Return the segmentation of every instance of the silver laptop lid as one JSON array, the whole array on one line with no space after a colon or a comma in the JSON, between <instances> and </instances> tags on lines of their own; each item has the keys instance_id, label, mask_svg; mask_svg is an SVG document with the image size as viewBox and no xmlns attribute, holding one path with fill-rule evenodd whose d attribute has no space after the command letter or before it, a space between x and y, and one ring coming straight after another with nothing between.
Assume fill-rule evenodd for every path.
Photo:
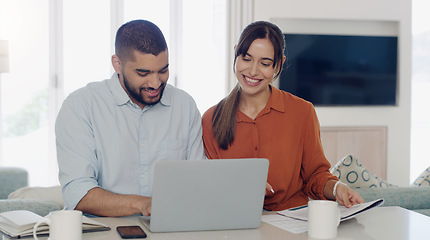
<instances>
[{"instance_id":1,"label":"silver laptop lid","mask_svg":"<svg viewBox=\"0 0 430 240\"><path fill-rule=\"evenodd\" d=\"M263 206L269 161L265 159L257 159L230 159L208 160L190 160L160 161L155 163L150 228L151 232L190 231L255 228L260 225Z\"/></svg>"}]
</instances>

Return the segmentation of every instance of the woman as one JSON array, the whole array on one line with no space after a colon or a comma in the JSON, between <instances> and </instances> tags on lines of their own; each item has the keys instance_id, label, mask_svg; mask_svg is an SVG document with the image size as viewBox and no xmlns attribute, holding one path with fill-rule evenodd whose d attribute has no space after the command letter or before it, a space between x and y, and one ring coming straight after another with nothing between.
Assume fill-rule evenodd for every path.
<instances>
[{"instance_id":1,"label":"woman","mask_svg":"<svg viewBox=\"0 0 430 240\"><path fill-rule=\"evenodd\" d=\"M329 172L330 164L324 155L320 139L319 122L312 104L289 93L279 90L269 84L279 76L286 58L284 54L285 42L282 32L276 25L263 21L258 21L247 26L242 32L238 43L235 47L234 69L238 83L229 95L205 113L202 120L205 150L208 158L215 159L238 158L267 158L270 163L264 208L268 210L281 210L307 204L308 198L336 200L342 205L349 207L355 204L364 202L360 195L343 184L339 184L338 179Z\"/></svg>"}]
</instances>

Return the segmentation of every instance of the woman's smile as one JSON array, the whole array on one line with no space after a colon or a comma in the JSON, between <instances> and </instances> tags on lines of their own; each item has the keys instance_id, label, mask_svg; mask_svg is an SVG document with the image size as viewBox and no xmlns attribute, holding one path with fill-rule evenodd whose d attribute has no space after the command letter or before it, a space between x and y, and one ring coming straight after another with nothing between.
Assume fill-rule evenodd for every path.
<instances>
[{"instance_id":1,"label":"woman's smile","mask_svg":"<svg viewBox=\"0 0 430 240\"><path fill-rule=\"evenodd\" d=\"M260 84L262 80L263 79L258 79L250 77L243 75L242 74L245 83L248 85L252 86L256 86Z\"/></svg>"}]
</instances>

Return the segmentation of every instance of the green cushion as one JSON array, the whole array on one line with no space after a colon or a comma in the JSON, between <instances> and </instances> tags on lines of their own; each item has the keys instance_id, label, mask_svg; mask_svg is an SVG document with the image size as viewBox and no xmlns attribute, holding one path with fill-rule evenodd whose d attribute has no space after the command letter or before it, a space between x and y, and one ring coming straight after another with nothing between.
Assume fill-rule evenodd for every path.
<instances>
[{"instance_id":1,"label":"green cushion","mask_svg":"<svg viewBox=\"0 0 430 240\"><path fill-rule=\"evenodd\" d=\"M359 188L354 190L358 192L366 202L372 201L380 198L384 198L384 202L383 206L399 206L408 209L412 210L425 209L430 209L430 187L413 187L410 186L406 187L379 188Z\"/></svg>"}]
</instances>

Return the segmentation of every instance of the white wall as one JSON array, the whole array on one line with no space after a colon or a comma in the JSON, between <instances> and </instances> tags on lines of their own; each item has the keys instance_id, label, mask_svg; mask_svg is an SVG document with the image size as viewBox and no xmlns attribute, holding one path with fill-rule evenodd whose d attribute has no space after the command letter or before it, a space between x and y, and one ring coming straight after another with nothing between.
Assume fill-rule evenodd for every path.
<instances>
[{"instance_id":1,"label":"white wall","mask_svg":"<svg viewBox=\"0 0 430 240\"><path fill-rule=\"evenodd\" d=\"M398 102L397 106L387 107L317 107L317 113L322 126L387 126L387 182L399 185L409 185L410 163L410 121L411 103L410 99L411 81L411 0L362 0L358 1L346 0L253 0L253 20L281 21L283 19L294 22L296 20L313 20L316 24L319 20L325 22L358 20L362 22L370 21L370 23L388 23L390 30L398 33L399 53L399 69Z\"/></svg>"}]
</instances>

